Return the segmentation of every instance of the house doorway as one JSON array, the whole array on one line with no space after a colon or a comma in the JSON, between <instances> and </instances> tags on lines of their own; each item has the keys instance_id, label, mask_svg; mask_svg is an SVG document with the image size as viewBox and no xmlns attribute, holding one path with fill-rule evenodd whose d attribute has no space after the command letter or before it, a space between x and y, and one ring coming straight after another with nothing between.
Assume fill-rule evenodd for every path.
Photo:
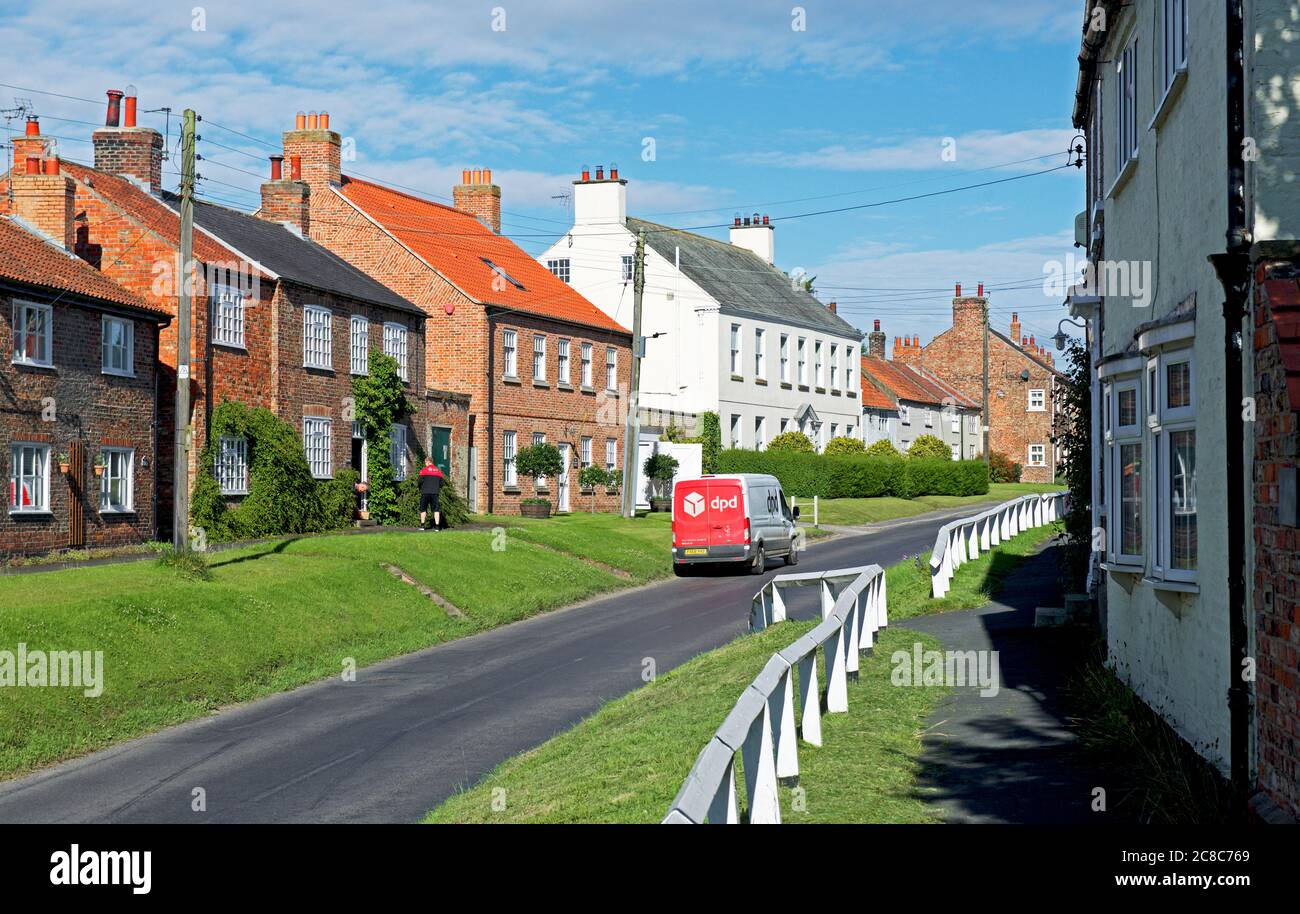
<instances>
[{"instance_id":1,"label":"house doorway","mask_svg":"<svg viewBox=\"0 0 1300 914\"><path fill-rule=\"evenodd\" d=\"M557 480L558 494L558 512L570 512L570 490L569 477L572 454L572 446L568 443L559 443L559 450L562 468Z\"/></svg>"}]
</instances>

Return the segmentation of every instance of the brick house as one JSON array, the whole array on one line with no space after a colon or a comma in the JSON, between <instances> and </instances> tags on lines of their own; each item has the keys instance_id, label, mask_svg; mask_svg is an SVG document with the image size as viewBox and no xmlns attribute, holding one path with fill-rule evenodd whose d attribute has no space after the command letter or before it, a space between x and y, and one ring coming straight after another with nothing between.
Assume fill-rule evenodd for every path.
<instances>
[{"instance_id":1,"label":"brick house","mask_svg":"<svg viewBox=\"0 0 1300 914\"><path fill-rule=\"evenodd\" d=\"M1017 316L1013 313L1009 336L988 327L989 431L989 451L1004 454L1022 465L1024 482L1052 482L1057 474L1060 455L1053 442L1056 433L1058 388L1062 375L1054 366L1054 357L1030 337L1023 337ZM896 340L892 353L893 361L917 367L943 381L973 403L983 404L983 341L988 300L981 285L976 295L963 295L958 284L953 301L953 325L923 347L915 335Z\"/></svg>"},{"instance_id":2,"label":"brick house","mask_svg":"<svg viewBox=\"0 0 1300 914\"><path fill-rule=\"evenodd\" d=\"M158 398L156 363L159 330L170 320L165 312L111 281L66 249L74 240L71 207L48 205L47 200L72 182L60 174L17 175L14 184L16 217L0 217L0 344L9 355L0 363L0 450L8 478L8 508L0 517L0 556L38 553L65 548L118 546L157 538L156 494L158 441L155 422Z\"/></svg>"},{"instance_id":3,"label":"brick house","mask_svg":"<svg viewBox=\"0 0 1300 914\"><path fill-rule=\"evenodd\" d=\"M524 496L547 494L559 511L570 508L578 468L593 463L616 469L622 466L623 413L619 404L630 384L631 334L500 233L500 188L492 183L490 171L467 171L453 191L454 208L341 173L340 136L329 128L329 117L300 115L295 128L284 133L284 153L306 185L303 232L423 309L428 316L427 370L430 417L421 437L435 453L450 448L451 479L476 511L514 511ZM554 443L565 458L566 474L544 486L517 476L513 461L518 449L539 441ZM617 510L616 493L596 492L597 509Z\"/></svg>"},{"instance_id":4,"label":"brick house","mask_svg":"<svg viewBox=\"0 0 1300 914\"><path fill-rule=\"evenodd\" d=\"M355 350L377 349L405 356L408 389L421 406L412 427L424 426L424 312L294 229L206 203L195 203L193 245L195 263L191 325L191 481L207 441L212 409L226 400L267 408L302 432L313 469L321 479L364 458L352 437L350 402ZM105 275L173 317L177 311L179 247L179 200L160 187L162 145L155 130L133 126L130 105L126 124L94 131L95 168L48 156L49 144L34 120L15 145L15 153L65 177L65 183L47 191L74 212L73 251ZM173 468L172 448L162 448L159 454L159 529L170 536ZM165 392L175 389L177 339L175 321L162 332L159 345L160 383ZM269 180L262 188L268 216L278 216L285 200L306 189L299 181ZM161 396L158 427L174 428L174 397ZM238 499L237 472L229 477L231 499ZM238 466L237 450L227 463ZM408 444L416 445L418 436L407 435Z\"/></svg>"}]
</instances>

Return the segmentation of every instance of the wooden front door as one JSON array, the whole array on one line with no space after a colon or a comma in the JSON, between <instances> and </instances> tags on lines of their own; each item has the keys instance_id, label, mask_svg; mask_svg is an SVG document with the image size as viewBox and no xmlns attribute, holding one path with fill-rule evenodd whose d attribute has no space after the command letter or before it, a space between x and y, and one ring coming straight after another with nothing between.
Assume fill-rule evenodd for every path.
<instances>
[{"instance_id":1,"label":"wooden front door","mask_svg":"<svg viewBox=\"0 0 1300 914\"><path fill-rule=\"evenodd\" d=\"M87 471L87 457L84 445L78 440L74 440L69 446L68 457L70 465L70 473L67 481L69 497L69 505L68 546L73 547L82 547L86 544L85 527L85 504L88 494L86 489Z\"/></svg>"}]
</instances>

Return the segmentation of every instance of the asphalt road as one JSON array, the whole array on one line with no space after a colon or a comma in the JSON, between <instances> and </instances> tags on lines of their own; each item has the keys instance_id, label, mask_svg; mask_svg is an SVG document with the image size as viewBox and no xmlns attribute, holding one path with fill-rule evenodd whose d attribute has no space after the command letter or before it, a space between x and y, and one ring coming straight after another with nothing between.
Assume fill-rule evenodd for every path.
<instances>
[{"instance_id":1,"label":"asphalt road","mask_svg":"<svg viewBox=\"0 0 1300 914\"><path fill-rule=\"evenodd\" d=\"M459 788L472 785L501 762L570 727L609 700L641 686L644 658L653 658L660 674L743 633L752 599L761 582L783 570L775 559L764 577L733 574L678 579L617 594L363 668L351 684L333 679L253 702L0 785L0 822L413 822ZM887 565L930 547L937 528L952 512L814 544L800 557L799 572L874 563ZM791 615L812 616L816 603L810 587L791 600ZM206 812L191 810L196 787L203 790Z\"/></svg>"}]
</instances>

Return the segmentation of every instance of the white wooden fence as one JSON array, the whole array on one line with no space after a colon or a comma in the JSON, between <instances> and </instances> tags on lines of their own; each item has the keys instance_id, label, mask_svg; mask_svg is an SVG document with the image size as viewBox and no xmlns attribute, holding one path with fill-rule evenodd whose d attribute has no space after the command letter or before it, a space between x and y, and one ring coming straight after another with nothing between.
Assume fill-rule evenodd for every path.
<instances>
[{"instance_id":1,"label":"white wooden fence","mask_svg":"<svg viewBox=\"0 0 1300 914\"><path fill-rule=\"evenodd\" d=\"M822 622L785 649L775 653L737 702L697 759L662 822L669 824L735 824L741 820L735 769L735 754L741 754L749 823L780 823L778 783L796 781L799 774L798 741L821 746L822 695L818 675L818 653L822 653L826 684L825 701L827 714L847 712L847 681L857 676L860 654L871 650L876 632L887 626L885 573L879 565L869 565L850 569L776 576L755 595L750 620L751 629L759 630L786 618L782 590L789 587L817 586L822 596ZM795 676L801 715L798 729L795 722Z\"/></svg>"},{"instance_id":2,"label":"white wooden fence","mask_svg":"<svg viewBox=\"0 0 1300 914\"><path fill-rule=\"evenodd\" d=\"M972 516L947 523L937 533L930 561L933 597L940 598L946 594L955 571L964 563L975 559L1007 540L1026 530L1043 526L1056 520L1066 513L1067 492L1025 495Z\"/></svg>"}]
</instances>

